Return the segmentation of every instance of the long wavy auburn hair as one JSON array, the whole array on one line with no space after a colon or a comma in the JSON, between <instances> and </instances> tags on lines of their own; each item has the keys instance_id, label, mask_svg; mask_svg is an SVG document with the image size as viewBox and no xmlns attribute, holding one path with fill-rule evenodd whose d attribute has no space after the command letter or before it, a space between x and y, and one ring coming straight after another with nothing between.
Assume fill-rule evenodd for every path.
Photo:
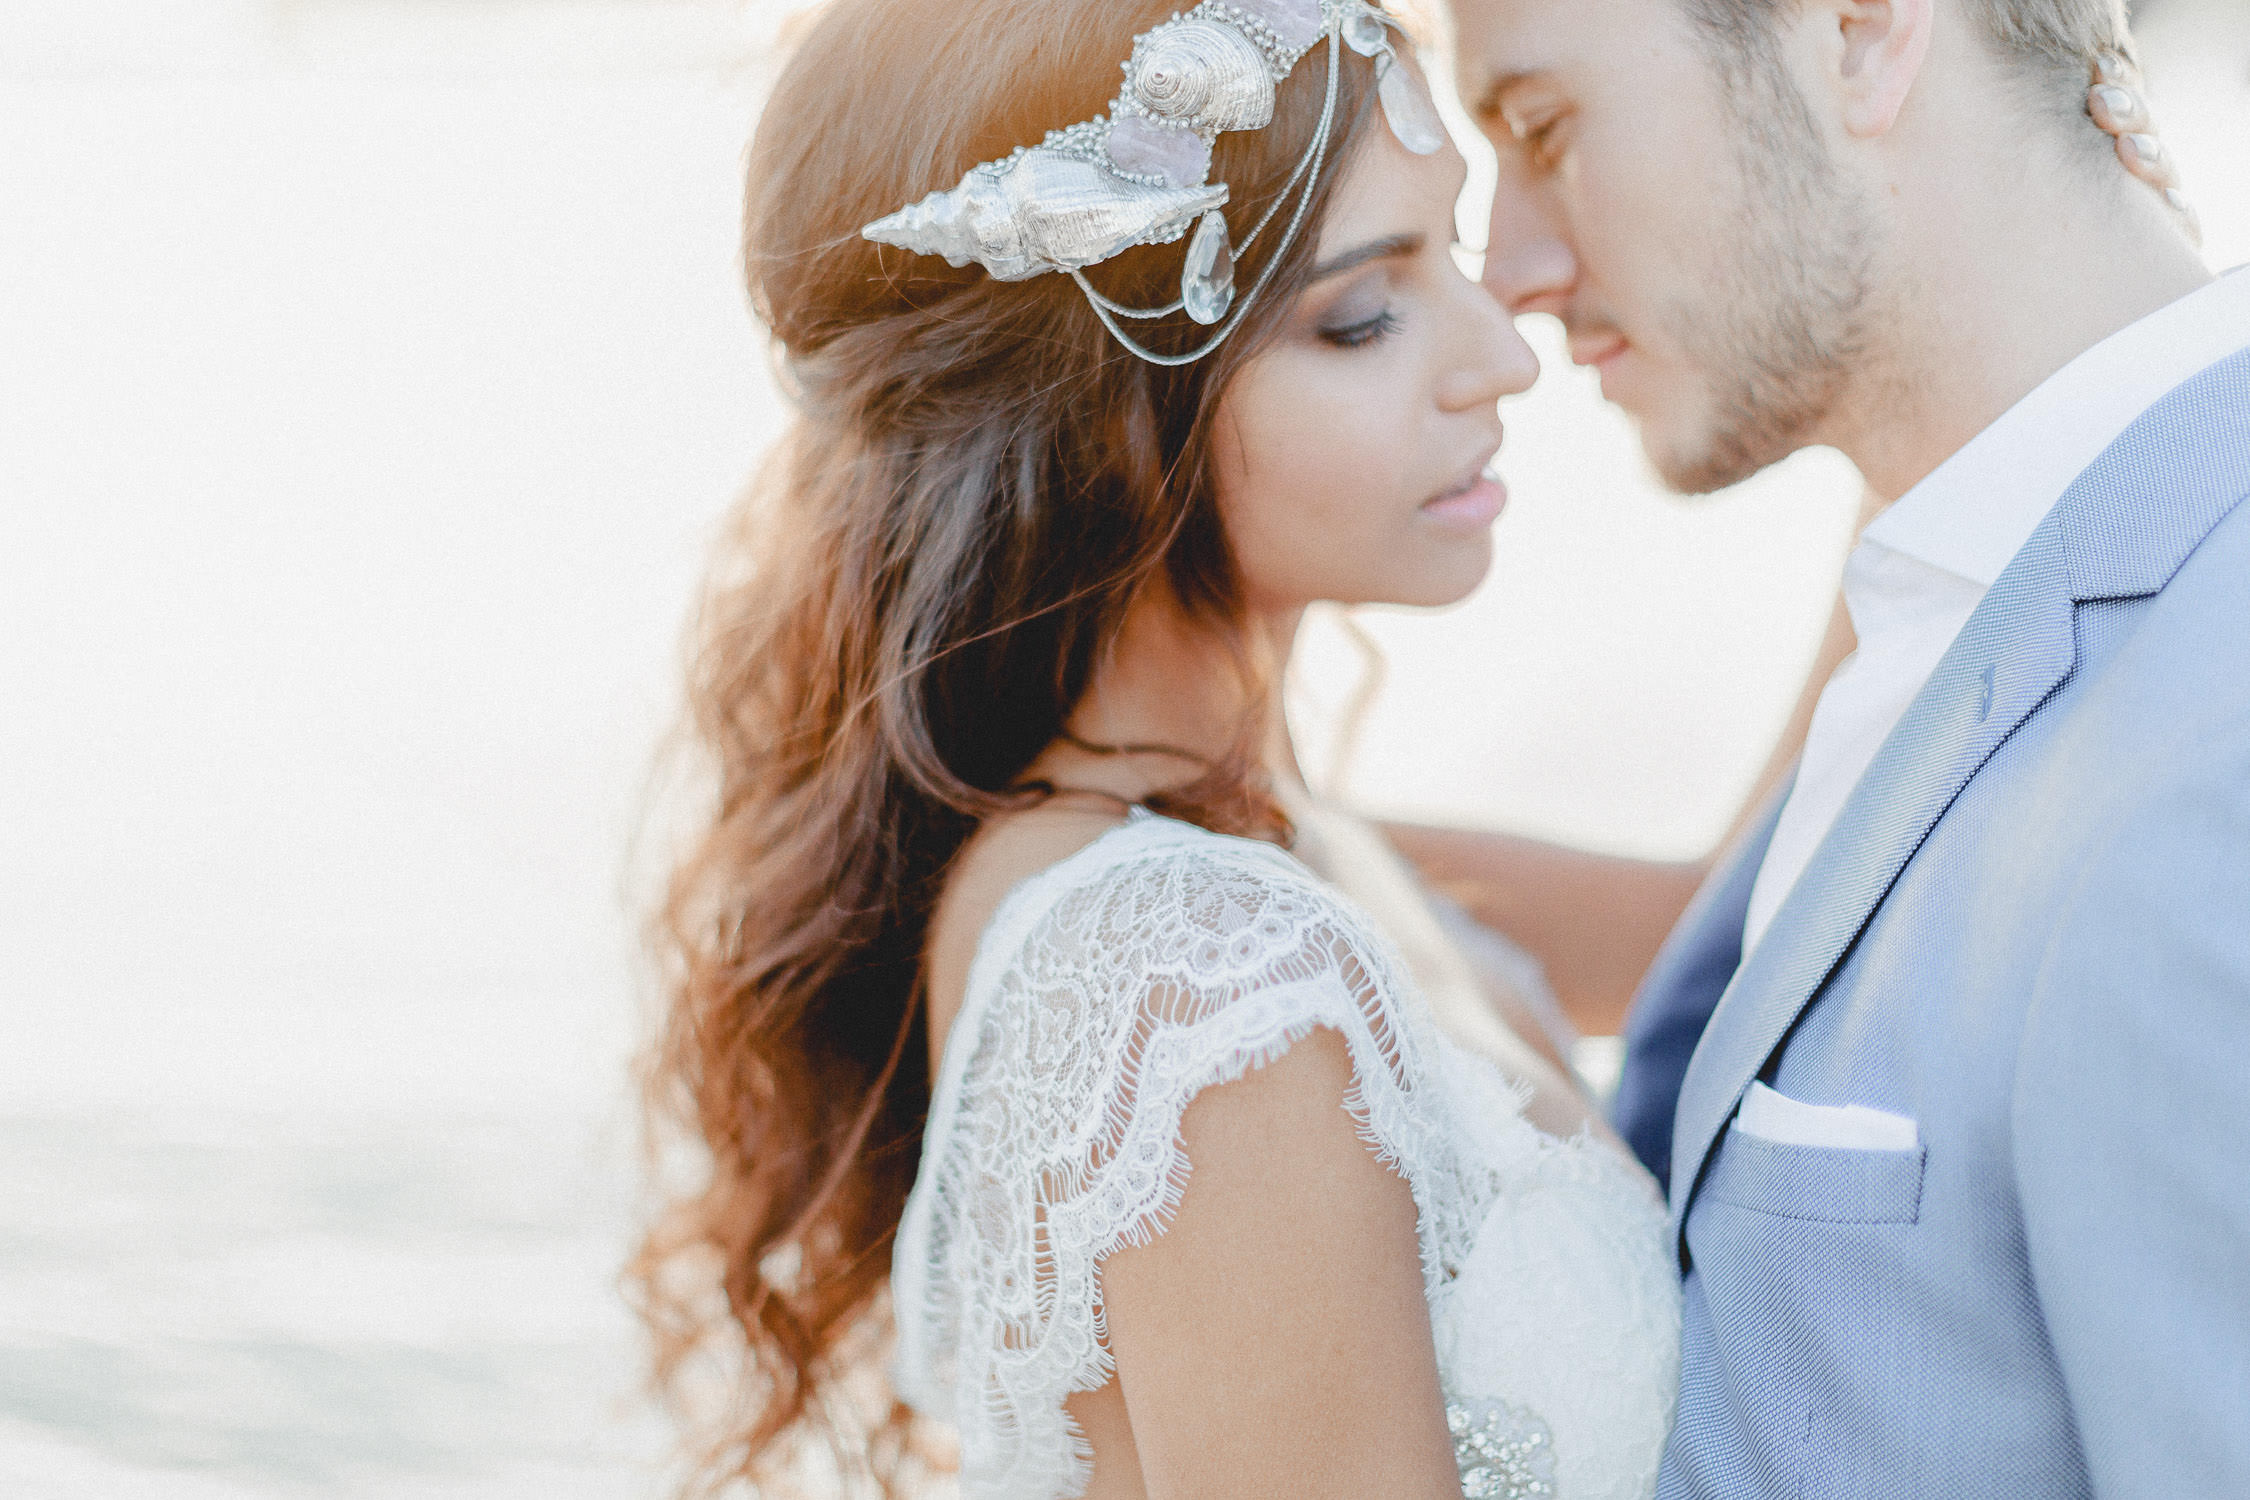
<instances>
[{"instance_id":1,"label":"long wavy auburn hair","mask_svg":"<svg viewBox=\"0 0 2250 1500\"><path fill-rule=\"evenodd\" d=\"M887 1340L890 1245L916 1172L928 1095L920 985L926 925L947 867L983 818L1026 802L1025 769L1059 735L1135 595L1157 583L1218 629L1239 626L1238 590L1211 479L1218 398L1308 282L1321 214L1370 113L1372 68L1346 50L1333 143L1302 231L1236 334L1199 364L1159 368L1120 350L1064 275L1011 283L862 240L859 227L1060 126L1104 111L1136 34L1163 21L1179 0L835 0L809 25L765 110L750 153L744 253L754 308L770 330L795 421L733 523L698 613L689 683L691 737L716 784L707 819L675 868L652 932L667 1003L644 1073L657 1138L687 1140L704 1166L651 1229L628 1275L654 1338L657 1380L692 1410L701 1354L715 1356L727 1399L701 1417L693 1488L777 1482L823 1448L842 1473L898 1493L915 1467L910 1419L885 1393L862 1395ZM1272 126L1220 137L1212 176L1231 185L1230 217L1239 236L1278 197L1316 130L1329 70L1317 50L1281 85ZM1272 830L1276 818L1253 773L1248 724L1244 751L1170 796L1169 809L1225 831ZM1158 306L1176 297L1181 245L1129 251L1089 273L1112 299ZM1188 349L1208 332L1177 315L1135 328L1157 348ZM1288 220L1286 207L1237 268L1238 287L1253 283Z\"/></svg>"}]
</instances>

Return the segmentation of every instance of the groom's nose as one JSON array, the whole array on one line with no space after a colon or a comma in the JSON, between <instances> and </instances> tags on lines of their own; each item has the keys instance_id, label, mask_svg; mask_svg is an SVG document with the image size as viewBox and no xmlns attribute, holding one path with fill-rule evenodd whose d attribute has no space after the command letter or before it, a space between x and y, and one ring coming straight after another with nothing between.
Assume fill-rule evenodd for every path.
<instances>
[{"instance_id":1,"label":"groom's nose","mask_svg":"<svg viewBox=\"0 0 2250 1500\"><path fill-rule=\"evenodd\" d=\"M1568 305L1578 272L1577 260L1561 225L1534 193L1512 183L1504 170L1494 196L1482 275L1485 288L1514 315L1538 312L1563 315Z\"/></svg>"}]
</instances>

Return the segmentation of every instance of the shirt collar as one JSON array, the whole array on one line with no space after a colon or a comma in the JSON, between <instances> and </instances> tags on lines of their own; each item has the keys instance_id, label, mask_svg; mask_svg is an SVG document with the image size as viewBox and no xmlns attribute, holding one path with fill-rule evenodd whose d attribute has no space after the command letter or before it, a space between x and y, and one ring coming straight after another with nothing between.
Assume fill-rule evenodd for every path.
<instances>
[{"instance_id":1,"label":"shirt collar","mask_svg":"<svg viewBox=\"0 0 2250 1500\"><path fill-rule=\"evenodd\" d=\"M2193 375L2250 345L2250 267L2242 267L2149 315L2084 351L1985 429L1870 523L1862 538L1989 589L2070 484L2146 410Z\"/></svg>"}]
</instances>

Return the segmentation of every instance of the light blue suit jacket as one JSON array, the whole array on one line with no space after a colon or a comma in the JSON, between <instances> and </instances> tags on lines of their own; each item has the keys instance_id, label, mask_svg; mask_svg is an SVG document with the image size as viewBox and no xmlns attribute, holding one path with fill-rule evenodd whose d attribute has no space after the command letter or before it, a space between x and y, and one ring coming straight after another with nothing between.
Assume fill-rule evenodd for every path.
<instances>
[{"instance_id":1,"label":"light blue suit jacket","mask_svg":"<svg viewBox=\"0 0 2250 1500\"><path fill-rule=\"evenodd\" d=\"M1761 943L1727 982L1679 1090L1671 1178L1674 1242L1686 1280L1682 1398L1658 1493L1683 1497L2250 1497L2250 504L2250 350L2197 375L2143 416L2070 488L1981 604L1873 764ZM1770 1144L1731 1128L1736 1107L1753 1079L1808 1104L1870 1106L1918 1121L1919 1150L1876 1151ZM1709 1001L1709 956L1740 940L1741 906L1727 890L1681 933L1642 1006L1684 1014Z\"/></svg>"}]
</instances>

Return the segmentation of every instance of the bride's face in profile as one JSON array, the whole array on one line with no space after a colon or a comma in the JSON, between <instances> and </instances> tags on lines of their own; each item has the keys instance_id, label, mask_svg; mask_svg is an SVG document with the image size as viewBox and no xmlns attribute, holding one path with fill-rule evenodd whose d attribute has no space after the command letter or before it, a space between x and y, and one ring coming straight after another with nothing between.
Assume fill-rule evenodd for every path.
<instances>
[{"instance_id":1,"label":"bride's face in profile","mask_svg":"<svg viewBox=\"0 0 2250 1500\"><path fill-rule=\"evenodd\" d=\"M1463 187L1466 164L1450 143L1427 158L1410 155L1377 120L1340 179L1317 242L1315 276L1268 346L1242 368L1220 401L1216 453L1219 502L1248 606L1258 613L1286 613L1315 601L1436 605L1458 601L1474 589L1490 566L1492 525L1504 502L1504 489L1487 471L1501 443L1498 399L1530 388L1538 365L1502 307L1459 269L1452 254L1455 203Z\"/></svg>"}]
</instances>

